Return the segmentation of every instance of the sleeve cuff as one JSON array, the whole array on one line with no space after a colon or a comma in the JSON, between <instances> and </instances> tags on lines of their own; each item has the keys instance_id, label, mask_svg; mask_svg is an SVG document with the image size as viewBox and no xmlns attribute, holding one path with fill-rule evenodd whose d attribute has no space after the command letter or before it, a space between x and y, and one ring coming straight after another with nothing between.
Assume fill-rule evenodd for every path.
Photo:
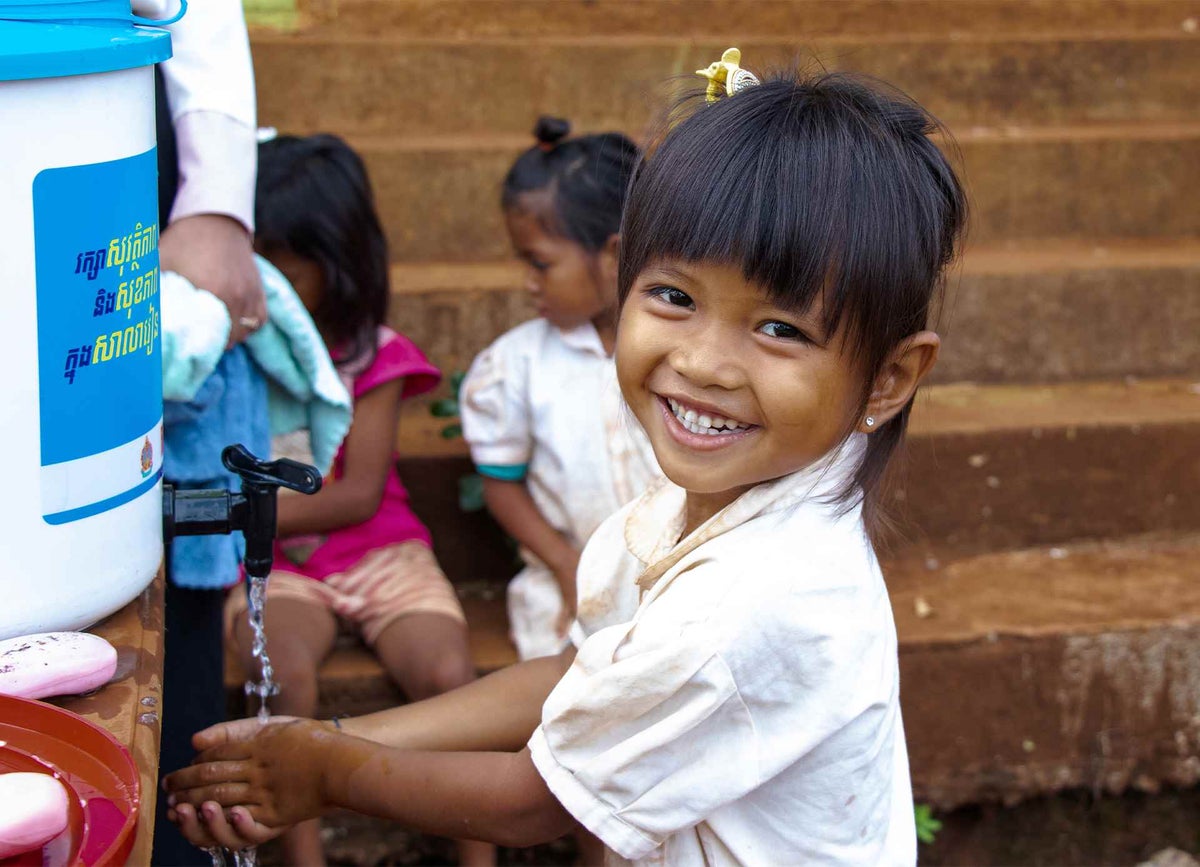
<instances>
[{"instance_id":1,"label":"sleeve cuff","mask_svg":"<svg viewBox=\"0 0 1200 867\"><path fill-rule=\"evenodd\" d=\"M481 464L476 466L477 471L480 475L502 481L517 482L522 480L526 477L528 470L528 464L500 465Z\"/></svg>"},{"instance_id":2,"label":"sleeve cuff","mask_svg":"<svg viewBox=\"0 0 1200 867\"><path fill-rule=\"evenodd\" d=\"M527 446L510 443L471 443L468 435L468 441L471 458L476 467L483 473L483 468L506 468L523 466L527 469L531 454ZM505 478L502 476L494 476L498 478Z\"/></svg>"},{"instance_id":3,"label":"sleeve cuff","mask_svg":"<svg viewBox=\"0 0 1200 867\"><path fill-rule=\"evenodd\" d=\"M623 858L633 860L643 857L661 845L661 841L655 841L614 814L612 808L581 784L569 770L560 765L554 757L541 725L535 731L528 745L534 765L555 797L572 816Z\"/></svg>"},{"instance_id":4,"label":"sleeve cuff","mask_svg":"<svg viewBox=\"0 0 1200 867\"><path fill-rule=\"evenodd\" d=\"M191 111L175 119L178 153L180 184L170 216L171 220L202 214L219 214L238 220L251 234L254 229L254 202L257 162L257 142L255 130L228 115L214 111Z\"/></svg>"}]
</instances>

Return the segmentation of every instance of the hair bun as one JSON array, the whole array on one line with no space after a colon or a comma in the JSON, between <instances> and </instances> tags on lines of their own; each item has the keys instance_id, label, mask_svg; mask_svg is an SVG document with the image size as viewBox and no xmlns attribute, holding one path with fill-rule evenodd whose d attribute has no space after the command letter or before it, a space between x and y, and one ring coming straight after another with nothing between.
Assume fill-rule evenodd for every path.
<instances>
[{"instance_id":1,"label":"hair bun","mask_svg":"<svg viewBox=\"0 0 1200 867\"><path fill-rule=\"evenodd\" d=\"M570 124L566 119L550 116L540 116L537 121L533 133L539 144L543 146L552 147L568 136L570 129Z\"/></svg>"}]
</instances>

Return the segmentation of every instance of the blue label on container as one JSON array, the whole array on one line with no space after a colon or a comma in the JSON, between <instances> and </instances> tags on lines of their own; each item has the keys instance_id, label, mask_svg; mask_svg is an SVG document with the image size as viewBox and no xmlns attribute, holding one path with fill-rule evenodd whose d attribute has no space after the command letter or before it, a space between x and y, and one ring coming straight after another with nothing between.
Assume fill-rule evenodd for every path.
<instances>
[{"instance_id":1,"label":"blue label on container","mask_svg":"<svg viewBox=\"0 0 1200 867\"><path fill-rule=\"evenodd\" d=\"M43 170L33 181L43 514L49 523L66 523L112 509L146 492L161 476L162 373L161 369L156 149L110 162Z\"/></svg>"}]
</instances>

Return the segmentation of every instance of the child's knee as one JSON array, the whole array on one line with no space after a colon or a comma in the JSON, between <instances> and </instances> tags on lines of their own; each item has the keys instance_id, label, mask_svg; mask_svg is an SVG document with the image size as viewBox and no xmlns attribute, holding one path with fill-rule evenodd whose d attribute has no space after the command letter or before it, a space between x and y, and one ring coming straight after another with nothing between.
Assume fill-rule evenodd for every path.
<instances>
[{"instance_id":1,"label":"child's knee","mask_svg":"<svg viewBox=\"0 0 1200 867\"><path fill-rule=\"evenodd\" d=\"M412 697L415 699L424 698L450 691L474 680L475 673L468 658L445 657L435 661L419 680L423 695Z\"/></svg>"}]
</instances>

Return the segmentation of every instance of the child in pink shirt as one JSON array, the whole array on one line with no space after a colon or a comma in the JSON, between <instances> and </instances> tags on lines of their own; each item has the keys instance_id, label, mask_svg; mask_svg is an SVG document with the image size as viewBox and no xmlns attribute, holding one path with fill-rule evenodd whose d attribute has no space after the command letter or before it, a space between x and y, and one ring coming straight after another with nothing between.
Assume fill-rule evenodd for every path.
<instances>
[{"instance_id":1,"label":"child in pink shirt","mask_svg":"<svg viewBox=\"0 0 1200 867\"><path fill-rule=\"evenodd\" d=\"M401 401L433 389L441 376L411 340L383 325L389 292L387 250L362 161L345 143L332 135L279 137L260 146L256 249L290 281L329 347L354 401L354 420L322 490L312 497L280 495L278 506L279 549L268 589L265 626L280 693L272 702L274 712L309 717L317 710L317 670L334 645L340 619L354 625L410 700L425 699L474 680L464 616L454 590L433 557L429 532L412 511L397 471L394 441ZM285 863L324 864L317 819L299 824L284 837ZM232 593L226 611L229 635L246 670L256 670L244 593ZM488 843L460 842L462 864L493 864L495 851Z\"/></svg>"}]
</instances>

